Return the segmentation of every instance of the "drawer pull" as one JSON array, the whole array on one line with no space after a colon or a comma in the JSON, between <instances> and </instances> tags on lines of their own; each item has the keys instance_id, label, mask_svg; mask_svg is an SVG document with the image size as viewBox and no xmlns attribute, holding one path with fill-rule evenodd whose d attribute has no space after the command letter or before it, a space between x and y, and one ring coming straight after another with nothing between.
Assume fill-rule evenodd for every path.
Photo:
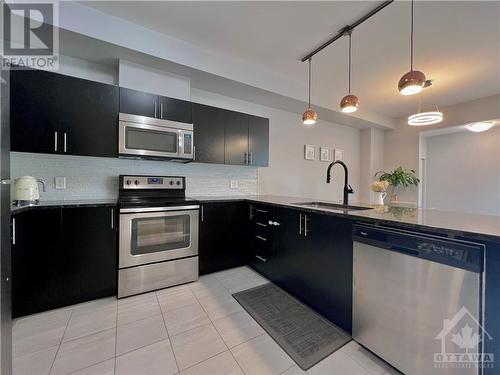
<instances>
[{"instance_id":1,"label":"drawer pull","mask_svg":"<svg viewBox=\"0 0 500 375\"><path fill-rule=\"evenodd\" d=\"M266 261L268 260L258 255L256 255L256 258L264 262L268 262Z\"/></svg>"},{"instance_id":2,"label":"drawer pull","mask_svg":"<svg viewBox=\"0 0 500 375\"><path fill-rule=\"evenodd\" d=\"M263 241L267 241L267 239L263 237L257 235L256 238L257 238Z\"/></svg>"},{"instance_id":3,"label":"drawer pull","mask_svg":"<svg viewBox=\"0 0 500 375\"><path fill-rule=\"evenodd\" d=\"M267 210L257 209L256 210L257 212L264 213L268 213L268 211Z\"/></svg>"},{"instance_id":4,"label":"drawer pull","mask_svg":"<svg viewBox=\"0 0 500 375\"><path fill-rule=\"evenodd\" d=\"M256 224L263 227L267 227L267 225L259 222L256 223Z\"/></svg>"}]
</instances>

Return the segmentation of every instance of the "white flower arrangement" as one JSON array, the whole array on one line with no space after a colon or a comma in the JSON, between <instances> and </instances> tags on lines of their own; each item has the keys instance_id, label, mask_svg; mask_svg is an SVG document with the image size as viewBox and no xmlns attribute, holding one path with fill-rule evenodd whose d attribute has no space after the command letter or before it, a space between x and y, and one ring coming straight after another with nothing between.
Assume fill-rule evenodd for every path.
<instances>
[{"instance_id":1,"label":"white flower arrangement","mask_svg":"<svg viewBox=\"0 0 500 375\"><path fill-rule=\"evenodd\" d=\"M371 184L372 191L377 192L385 192L387 189L389 185L389 182L387 181L376 181Z\"/></svg>"}]
</instances>

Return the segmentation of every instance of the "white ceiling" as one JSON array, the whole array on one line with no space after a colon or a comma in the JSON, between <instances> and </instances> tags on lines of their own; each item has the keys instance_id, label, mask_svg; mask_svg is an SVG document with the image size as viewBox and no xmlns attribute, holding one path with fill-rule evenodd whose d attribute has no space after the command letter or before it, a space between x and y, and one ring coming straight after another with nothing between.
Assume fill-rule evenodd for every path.
<instances>
[{"instance_id":1,"label":"white ceiling","mask_svg":"<svg viewBox=\"0 0 500 375\"><path fill-rule=\"evenodd\" d=\"M271 69L293 81L306 81L307 65L299 61L301 57L334 34L342 27L354 21L380 3L371 1L327 2L235 2L99 1L84 4L142 26L179 39L205 49ZM441 106L464 102L500 92L500 1L417 1L415 5L415 68L424 71L429 78L434 80L432 100ZM360 98L363 108L392 117L405 116L415 111L418 101L417 97L403 97L397 93L397 81L409 68L409 1L397 1L357 28L353 33L353 72L352 91ZM347 91L347 40L343 37L313 59L313 102L318 98L336 104Z\"/></svg>"}]
</instances>

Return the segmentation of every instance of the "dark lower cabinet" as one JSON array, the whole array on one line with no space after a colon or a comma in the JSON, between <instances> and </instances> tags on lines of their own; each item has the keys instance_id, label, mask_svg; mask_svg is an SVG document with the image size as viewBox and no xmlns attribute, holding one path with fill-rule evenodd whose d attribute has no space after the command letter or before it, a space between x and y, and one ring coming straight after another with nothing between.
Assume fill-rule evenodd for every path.
<instances>
[{"instance_id":1,"label":"dark lower cabinet","mask_svg":"<svg viewBox=\"0 0 500 375\"><path fill-rule=\"evenodd\" d=\"M245 240L245 236L248 220L248 205L244 202L208 202L201 204L199 236L199 271L201 275L244 265L246 261L246 252L247 244Z\"/></svg>"},{"instance_id":2,"label":"dark lower cabinet","mask_svg":"<svg viewBox=\"0 0 500 375\"><path fill-rule=\"evenodd\" d=\"M28 211L14 215L13 220L14 229L12 251L12 314L14 318L63 306L63 284L64 252L60 245L62 209L40 209Z\"/></svg>"},{"instance_id":3,"label":"dark lower cabinet","mask_svg":"<svg viewBox=\"0 0 500 375\"><path fill-rule=\"evenodd\" d=\"M63 275L65 304L72 304L88 300L114 295L117 289L117 243L115 226L116 220L114 216L116 211L113 207L76 207L63 209L62 220L62 243L64 255L64 266Z\"/></svg>"},{"instance_id":4,"label":"dark lower cabinet","mask_svg":"<svg viewBox=\"0 0 500 375\"><path fill-rule=\"evenodd\" d=\"M43 208L26 211L14 215L13 220L15 227L15 242L12 247L12 311L14 317L23 316L115 294L117 287L117 257L115 219L110 217L117 211L110 207L69 207L67 208Z\"/></svg>"},{"instance_id":5,"label":"dark lower cabinet","mask_svg":"<svg viewBox=\"0 0 500 375\"><path fill-rule=\"evenodd\" d=\"M258 236L265 238L265 242L258 238L255 233L249 230L249 265L260 273L349 333L352 329L352 231L351 224L348 220L326 215L315 214L294 209L267 206L263 207L257 205L254 210L269 210L273 218L266 217L267 222L272 221L272 225L265 228L255 223L266 224L256 216L249 223L257 233L262 228ZM264 261L258 258L260 254L265 254Z\"/></svg>"}]
</instances>

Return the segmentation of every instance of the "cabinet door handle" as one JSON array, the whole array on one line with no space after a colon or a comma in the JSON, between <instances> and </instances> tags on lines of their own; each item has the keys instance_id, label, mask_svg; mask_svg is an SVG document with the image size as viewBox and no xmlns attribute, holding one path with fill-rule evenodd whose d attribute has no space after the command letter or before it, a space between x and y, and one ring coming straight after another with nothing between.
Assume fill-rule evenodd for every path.
<instances>
[{"instance_id":1,"label":"cabinet door handle","mask_svg":"<svg viewBox=\"0 0 500 375\"><path fill-rule=\"evenodd\" d=\"M249 207L249 220L252 220L253 218L253 207L251 204Z\"/></svg>"},{"instance_id":2,"label":"cabinet door handle","mask_svg":"<svg viewBox=\"0 0 500 375\"><path fill-rule=\"evenodd\" d=\"M309 219L308 218L306 214L304 214L304 235L306 238L309 230L307 228L307 223Z\"/></svg>"},{"instance_id":3,"label":"cabinet door handle","mask_svg":"<svg viewBox=\"0 0 500 375\"><path fill-rule=\"evenodd\" d=\"M160 118L163 119L163 103L160 103Z\"/></svg>"},{"instance_id":4,"label":"cabinet door handle","mask_svg":"<svg viewBox=\"0 0 500 375\"><path fill-rule=\"evenodd\" d=\"M57 152L58 150L58 133L56 130L54 133L54 151Z\"/></svg>"},{"instance_id":5,"label":"cabinet door handle","mask_svg":"<svg viewBox=\"0 0 500 375\"><path fill-rule=\"evenodd\" d=\"M267 225L259 222L256 223L256 224L263 227L267 227Z\"/></svg>"},{"instance_id":6,"label":"cabinet door handle","mask_svg":"<svg viewBox=\"0 0 500 375\"><path fill-rule=\"evenodd\" d=\"M256 210L257 212L264 213L268 213L268 211L267 210L257 209Z\"/></svg>"},{"instance_id":7,"label":"cabinet door handle","mask_svg":"<svg viewBox=\"0 0 500 375\"><path fill-rule=\"evenodd\" d=\"M197 147L193 146L193 161L196 161L196 148Z\"/></svg>"},{"instance_id":8,"label":"cabinet door handle","mask_svg":"<svg viewBox=\"0 0 500 375\"><path fill-rule=\"evenodd\" d=\"M111 229L114 229L114 210L115 209L111 208Z\"/></svg>"},{"instance_id":9,"label":"cabinet door handle","mask_svg":"<svg viewBox=\"0 0 500 375\"><path fill-rule=\"evenodd\" d=\"M15 245L16 243L16 220L14 217L12 220L12 244Z\"/></svg>"},{"instance_id":10,"label":"cabinet door handle","mask_svg":"<svg viewBox=\"0 0 500 375\"><path fill-rule=\"evenodd\" d=\"M157 115L157 103L155 99L154 104L154 116L155 118L159 117Z\"/></svg>"},{"instance_id":11,"label":"cabinet door handle","mask_svg":"<svg viewBox=\"0 0 500 375\"><path fill-rule=\"evenodd\" d=\"M267 241L267 239L263 237L257 235L256 238L257 238L263 241Z\"/></svg>"},{"instance_id":12,"label":"cabinet door handle","mask_svg":"<svg viewBox=\"0 0 500 375\"><path fill-rule=\"evenodd\" d=\"M67 150L67 134L68 133L64 132L64 151L66 154Z\"/></svg>"},{"instance_id":13,"label":"cabinet door handle","mask_svg":"<svg viewBox=\"0 0 500 375\"><path fill-rule=\"evenodd\" d=\"M268 262L266 261L268 260L258 255L256 255L256 258L264 262Z\"/></svg>"},{"instance_id":14,"label":"cabinet door handle","mask_svg":"<svg viewBox=\"0 0 500 375\"><path fill-rule=\"evenodd\" d=\"M302 235L302 215L300 212L299 216L300 214L299 223L299 235Z\"/></svg>"},{"instance_id":15,"label":"cabinet door handle","mask_svg":"<svg viewBox=\"0 0 500 375\"><path fill-rule=\"evenodd\" d=\"M204 222L204 207L205 206L201 205L201 222Z\"/></svg>"},{"instance_id":16,"label":"cabinet door handle","mask_svg":"<svg viewBox=\"0 0 500 375\"><path fill-rule=\"evenodd\" d=\"M251 152L249 152L249 160L248 164L252 164L253 162L253 153Z\"/></svg>"},{"instance_id":17,"label":"cabinet door handle","mask_svg":"<svg viewBox=\"0 0 500 375\"><path fill-rule=\"evenodd\" d=\"M247 152L244 152L244 164L247 165L248 163L248 159Z\"/></svg>"}]
</instances>

